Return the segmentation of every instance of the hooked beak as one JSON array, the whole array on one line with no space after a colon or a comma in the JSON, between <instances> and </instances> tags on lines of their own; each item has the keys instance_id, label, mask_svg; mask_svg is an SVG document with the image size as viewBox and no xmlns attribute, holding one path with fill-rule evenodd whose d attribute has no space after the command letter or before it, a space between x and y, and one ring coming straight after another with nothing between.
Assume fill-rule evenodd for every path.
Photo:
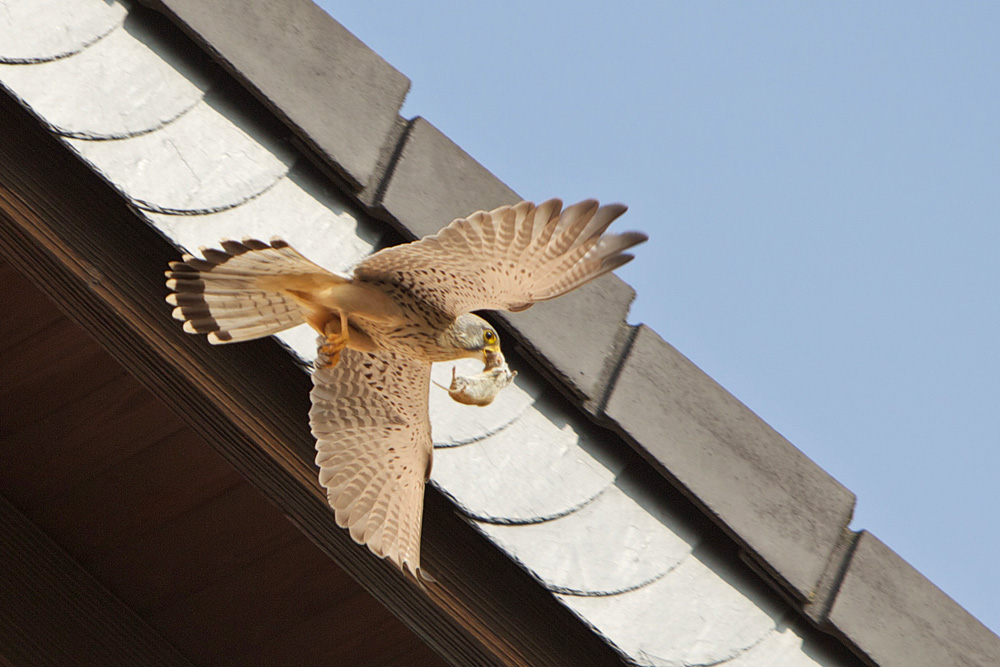
<instances>
[{"instance_id":1,"label":"hooked beak","mask_svg":"<svg viewBox=\"0 0 1000 667\"><path fill-rule=\"evenodd\" d=\"M484 364L487 370L488 369L494 368L504 363L504 358L498 343L484 347L483 354Z\"/></svg>"}]
</instances>

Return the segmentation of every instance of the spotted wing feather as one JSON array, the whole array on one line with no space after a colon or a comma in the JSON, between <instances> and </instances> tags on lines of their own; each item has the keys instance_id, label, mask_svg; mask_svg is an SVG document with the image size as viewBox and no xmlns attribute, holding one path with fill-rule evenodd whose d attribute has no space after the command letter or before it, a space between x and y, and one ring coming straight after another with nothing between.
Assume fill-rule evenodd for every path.
<instances>
[{"instance_id":1,"label":"spotted wing feather","mask_svg":"<svg viewBox=\"0 0 1000 667\"><path fill-rule=\"evenodd\" d=\"M527 201L455 220L437 234L411 243L382 250L359 264L354 275L359 280L388 281L402 286L429 304L452 316L480 309L522 310L537 302L558 297L628 262L633 257L623 251L646 240L642 233L604 234L610 224L627 210L622 204L599 205L596 200L586 200L563 209L561 201L554 199L537 206Z\"/></svg>"},{"instance_id":2,"label":"spotted wing feather","mask_svg":"<svg viewBox=\"0 0 1000 667\"><path fill-rule=\"evenodd\" d=\"M321 368L314 372L310 423L316 443L320 482L325 488L338 525L349 529L351 537L374 553L415 574L420 568L420 540L424 485L430 471L432 448L428 410L430 365L386 352L368 353L345 349L337 366Z\"/></svg>"}]
</instances>

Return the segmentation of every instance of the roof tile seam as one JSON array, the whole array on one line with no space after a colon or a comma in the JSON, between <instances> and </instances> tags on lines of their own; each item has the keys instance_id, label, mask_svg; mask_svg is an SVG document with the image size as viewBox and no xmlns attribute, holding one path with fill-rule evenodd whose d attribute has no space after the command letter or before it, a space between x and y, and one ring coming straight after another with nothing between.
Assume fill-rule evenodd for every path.
<instances>
[{"instance_id":1,"label":"roof tile seam","mask_svg":"<svg viewBox=\"0 0 1000 667\"><path fill-rule=\"evenodd\" d=\"M391 132L382 148L375 172L372 178L372 184L358 194L358 200L363 203L370 209L388 218L392 218L383 206L384 198L393 178L418 117L408 119L398 116L396 132ZM365 193L371 193L369 197L365 197Z\"/></svg>"},{"instance_id":2,"label":"roof tile seam","mask_svg":"<svg viewBox=\"0 0 1000 667\"><path fill-rule=\"evenodd\" d=\"M467 521L502 526L521 526L541 524L568 516L593 503L614 485L614 479L598 492L578 503L562 510L542 515L536 515L529 518L515 518L499 516L492 516L480 513L474 513L455 495L442 484L437 482L432 479L430 483L434 486L453 503Z\"/></svg>"},{"instance_id":3,"label":"roof tile seam","mask_svg":"<svg viewBox=\"0 0 1000 667\"><path fill-rule=\"evenodd\" d=\"M147 129L136 130L121 134L110 134L104 135L90 132L66 130L46 120L45 124L51 132L61 137L93 142L108 141L121 141L144 136L162 130L182 118L204 101L204 95L169 118L162 120L156 125Z\"/></svg>"},{"instance_id":4,"label":"roof tile seam","mask_svg":"<svg viewBox=\"0 0 1000 667\"><path fill-rule=\"evenodd\" d=\"M331 184L357 205L358 209L380 222L388 224L394 231L403 235L406 241L417 239L406 226L389 214L382 205L382 199L391 182L393 173L407 142L415 119L407 120L398 115L396 125L388 134L367 186L362 187L344 175L334 158L318 147L304 132L300 135L295 125L280 114L274 113L275 118L289 129L288 143L331 181Z\"/></svg>"},{"instance_id":5,"label":"roof tile seam","mask_svg":"<svg viewBox=\"0 0 1000 667\"><path fill-rule=\"evenodd\" d=\"M784 614L775 619L775 626L763 634L755 641L749 645L737 649L735 654L725 658L716 662L693 665L690 667L708 667L723 666L736 660L740 660L747 654L757 650L768 639L777 632L780 626L788 623L788 614Z\"/></svg>"},{"instance_id":6,"label":"roof tile seam","mask_svg":"<svg viewBox=\"0 0 1000 667\"><path fill-rule=\"evenodd\" d=\"M664 570L653 576L619 589L609 590L592 590L576 589L550 584L534 574L532 567L522 563L521 559L505 550L508 555L528 570L537 581L552 593L573 597L608 598L632 592L648 586L672 574L680 565L693 556L689 554Z\"/></svg>"},{"instance_id":7,"label":"roof tile seam","mask_svg":"<svg viewBox=\"0 0 1000 667\"><path fill-rule=\"evenodd\" d=\"M399 117L399 131L390 134L390 140L384 148L370 186L366 189L354 193L354 199L378 219L387 223L407 241L418 240L419 234L413 232L413 227L404 220L391 213L385 205L385 198L389 189L393 183L397 168L402 162L405 152L410 146L413 133L418 121L427 120L418 115L410 119ZM443 229L451 220L442 220L440 224Z\"/></svg>"},{"instance_id":8,"label":"roof tile seam","mask_svg":"<svg viewBox=\"0 0 1000 667\"><path fill-rule=\"evenodd\" d=\"M803 605L803 610L810 621L825 631L831 631L832 627L829 620L829 615L838 597L842 585L853 560L862 533L845 527L844 532L839 543L831 555L826 568L818 583L812 599Z\"/></svg>"},{"instance_id":9,"label":"roof tile seam","mask_svg":"<svg viewBox=\"0 0 1000 667\"><path fill-rule=\"evenodd\" d=\"M121 134L100 134L89 132L67 130L51 123L46 123L48 129L53 133L61 137L93 142L104 141L118 141L130 139L147 135L160 130L182 117L199 103L195 103L185 108L170 118L163 121L153 127Z\"/></svg>"},{"instance_id":10,"label":"roof tile seam","mask_svg":"<svg viewBox=\"0 0 1000 667\"><path fill-rule=\"evenodd\" d=\"M598 380L597 387L599 397L593 401L593 405L585 404L584 407L605 426L611 426L612 420L606 414L606 408L618 382L626 362L632 351L640 329L642 325L633 325L623 322L625 329L625 340L613 350L606 360L603 373L607 379Z\"/></svg>"},{"instance_id":11,"label":"roof tile seam","mask_svg":"<svg viewBox=\"0 0 1000 667\"><path fill-rule=\"evenodd\" d=\"M486 430L473 436L449 441L434 441L432 446L436 449L451 449L476 444L502 433L509 428L525 415L533 406L529 404L520 412L498 426L494 428Z\"/></svg>"},{"instance_id":12,"label":"roof tile seam","mask_svg":"<svg viewBox=\"0 0 1000 667\"><path fill-rule=\"evenodd\" d=\"M725 533L730 536L738 545L738 555L741 561L753 571L767 587L777 595L788 605L799 613L809 618L805 610L808 601L804 601L794 588L782 575L777 569L743 539L741 535L727 525L723 519L716 518L718 525L722 526ZM826 565L829 566L829 558Z\"/></svg>"},{"instance_id":13,"label":"roof tile seam","mask_svg":"<svg viewBox=\"0 0 1000 667\"><path fill-rule=\"evenodd\" d=\"M735 653L720 659L707 662L686 662L680 663L672 659L659 656L645 650L640 649L635 656L626 653L598 629L593 630L603 637L617 650L621 651L631 664L643 667L675 665L686 667L719 667L740 659L758 648L774 635L782 623L786 622L787 616L782 616L775 620L775 625L747 646L735 649ZM640 658L645 662L638 662Z\"/></svg>"},{"instance_id":14,"label":"roof tile seam","mask_svg":"<svg viewBox=\"0 0 1000 667\"><path fill-rule=\"evenodd\" d=\"M79 153L69 141L70 137L66 137L54 133L77 158L83 160L99 176L132 205L140 210L167 215L184 216L206 215L231 210L252 201L271 190L283 179L288 177L288 170L277 178L258 191L254 193L223 205L200 208L188 209L157 205L139 197L134 197L125 191L121 183L113 180L101 170L90 164L83 155ZM114 140L115 141L124 141L128 139Z\"/></svg>"},{"instance_id":15,"label":"roof tile seam","mask_svg":"<svg viewBox=\"0 0 1000 667\"><path fill-rule=\"evenodd\" d=\"M133 197L123 193L125 197L137 207L143 210L166 215L185 216L205 215L232 210L244 205L264 195L273 189L283 180L289 177L290 166L284 173L258 191L232 202L217 206L197 209L187 209L159 206L138 198ZM112 183L117 188L118 186Z\"/></svg>"},{"instance_id":16,"label":"roof tile seam","mask_svg":"<svg viewBox=\"0 0 1000 667\"><path fill-rule=\"evenodd\" d=\"M26 65L34 65L52 62L72 57L82 52L105 38L116 30L123 27L123 23L117 23L110 26L108 30L100 34L90 41L79 45L75 50L55 54L51 56L30 58L5 57L0 54L0 64L5 65L17 66Z\"/></svg>"},{"instance_id":17,"label":"roof tile seam","mask_svg":"<svg viewBox=\"0 0 1000 667\"><path fill-rule=\"evenodd\" d=\"M28 102L23 102L45 125L49 131L60 137L92 142L121 141L145 136L164 129L185 116L206 100L204 95L171 117L163 120L153 127L120 134L104 135L90 132L67 130L61 128L35 112ZM208 94L208 89L203 92Z\"/></svg>"},{"instance_id":18,"label":"roof tile seam","mask_svg":"<svg viewBox=\"0 0 1000 667\"><path fill-rule=\"evenodd\" d=\"M857 656L867 659L850 638L833 627L829 620L829 614L837 598L842 584L850 567L861 533L851 530L845 526L842 536L830 556L810 600L802 601L771 568L759 554L744 546L739 551L740 559L766 583L787 605L820 631L831 635L846 643Z\"/></svg>"}]
</instances>

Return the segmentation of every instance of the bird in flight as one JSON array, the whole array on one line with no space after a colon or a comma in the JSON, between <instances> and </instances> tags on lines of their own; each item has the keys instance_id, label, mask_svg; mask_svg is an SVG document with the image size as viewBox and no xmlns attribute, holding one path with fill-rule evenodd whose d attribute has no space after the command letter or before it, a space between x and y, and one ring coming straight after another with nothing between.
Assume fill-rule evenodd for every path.
<instances>
[{"instance_id":1,"label":"bird in flight","mask_svg":"<svg viewBox=\"0 0 1000 667\"><path fill-rule=\"evenodd\" d=\"M626 211L626 206L587 200L565 208L557 198L537 206L527 201L456 219L438 233L413 242L383 249L357 264L351 276L331 272L311 262L282 240L222 240L221 249L202 249L203 259L186 255L166 272L173 314L188 332L206 334L210 343L221 344L261 338L306 322L319 333L317 359L312 377L310 424L316 443L319 478L339 526L349 529L352 539L416 577L420 572L420 540L424 485L430 474L433 453L428 407L431 363L466 358L482 359L488 368L502 358L497 330L472 311L491 310L523 311L537 302L556 298L632 260L624 251L648 239L640 233L605 234L610 224Z\"/></svg>"}]
</instances>

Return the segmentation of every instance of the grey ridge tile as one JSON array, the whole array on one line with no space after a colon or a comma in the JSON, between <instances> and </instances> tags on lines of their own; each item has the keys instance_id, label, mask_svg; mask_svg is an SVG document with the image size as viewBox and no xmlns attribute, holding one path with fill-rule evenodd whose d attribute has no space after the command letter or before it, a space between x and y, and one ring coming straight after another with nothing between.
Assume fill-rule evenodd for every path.
<instances>
[{"instance_id":1,"label":"grey ridge tile","mask_svg":"<svg viewBox=\"0 0 1000 667\"><path fill-rule=\"evenodd\" d=\"M835 480L649 328L641 326L606 406L606 415L645 450L653 460L761 559L763 564L805 601L811 596L852 513L855 496Z\"/></svg>"},{"instance_id":2,"label":"grey ridge tile","mask_svg":"<svg viewBox=\"0 0 1000 667\"><path fill-rule=\"evenodd\" d=\"M435 233L454 219L466 216L478 210L490 210L499 206L517 203L521 198L512 190L425 119L417 117L413 121L398 159L391 172L381 200L381 206L415 238Z\"/></svg>"},{"instance_id":3,"label":"grey ridge tile","mask_svg":"<svg viewBox=\"0 0 1000 667\"><path fill-rule=\"evenodd\" d=\"M874 662L882 667L946 667L950 666L993 667L1000 664L1000 639L871 533L864 531L860 536L829 615L831 624Z\"/></svg>"}]
</instances>

